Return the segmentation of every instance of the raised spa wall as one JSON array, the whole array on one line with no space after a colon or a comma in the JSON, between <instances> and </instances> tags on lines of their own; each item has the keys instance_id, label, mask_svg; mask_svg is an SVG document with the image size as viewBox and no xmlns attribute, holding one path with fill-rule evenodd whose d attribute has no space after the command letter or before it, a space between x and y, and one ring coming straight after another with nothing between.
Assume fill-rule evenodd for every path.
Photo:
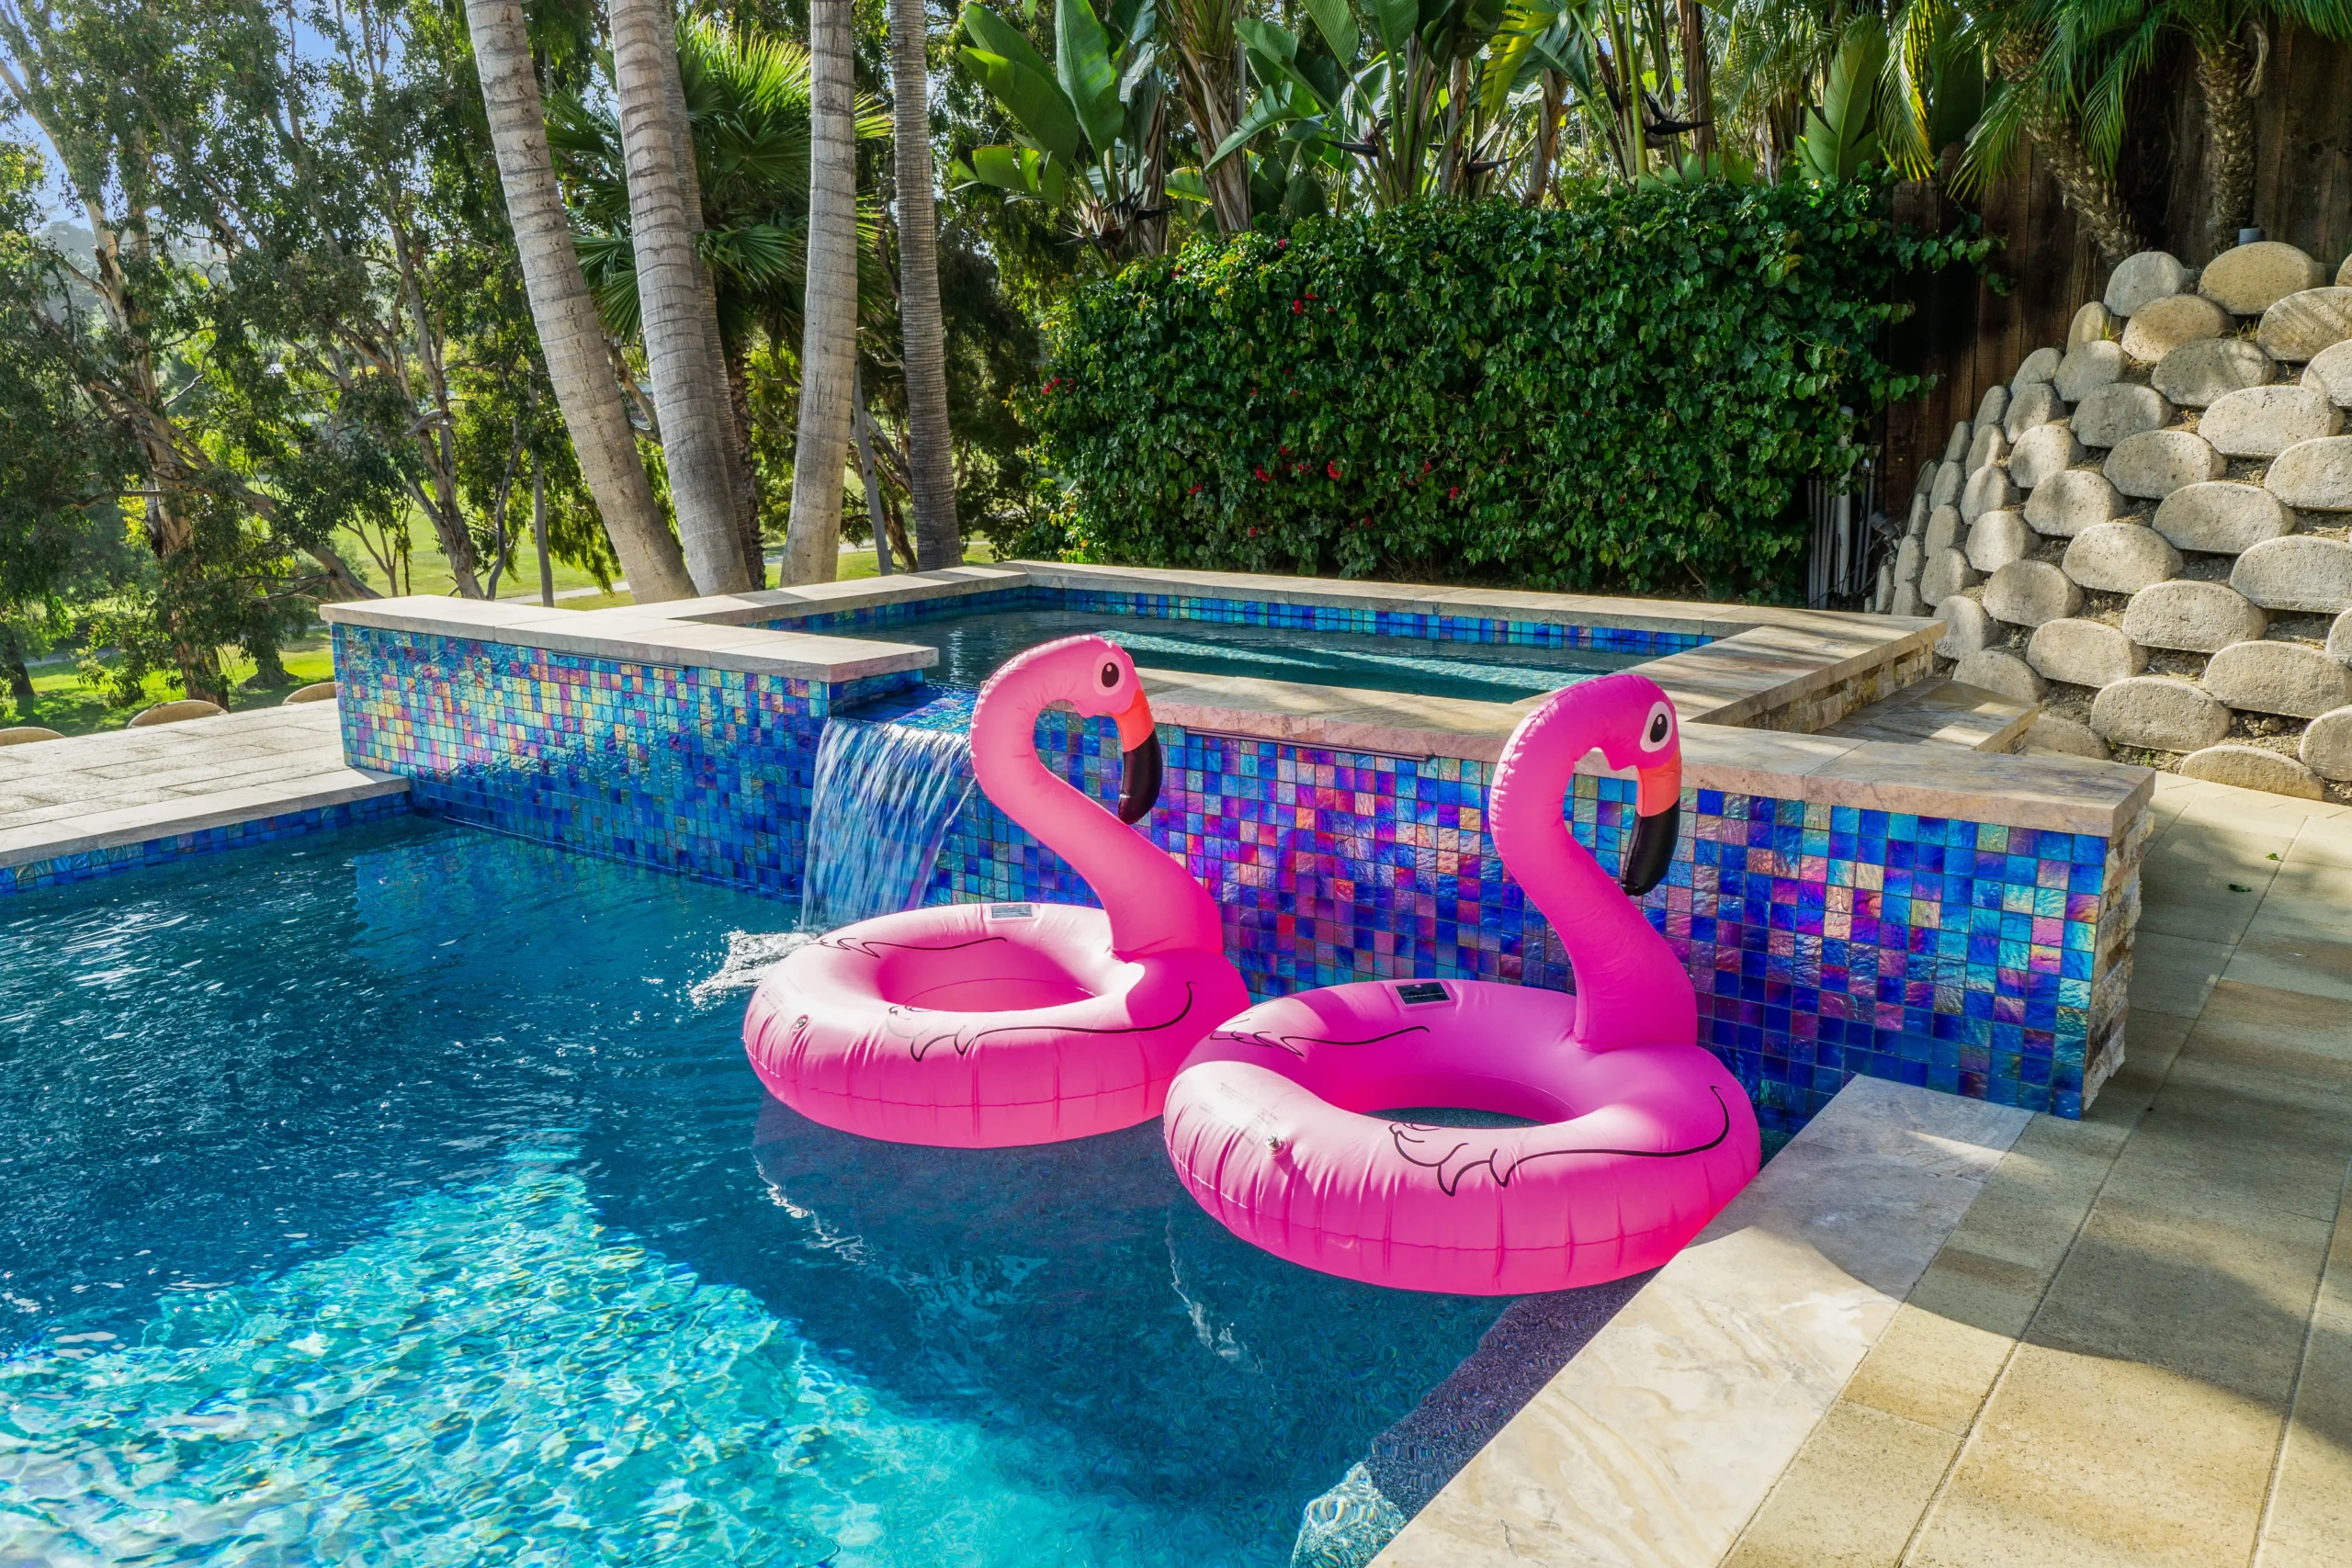
<instances>
[{"instance_id":1,"label":"raised spa wall","mask_svg":"<svg viewBox=\"0 0 2352 1568\"><path fill-rule=\"evenodd\" d=\"M1302 579L1019 564L589 613L427 597L331 605L346 761L408 778L415 808L596 853L797 897L819 736L830 713L879 707L956 723L956 701L923 690L931 649L888 640L892 625L952 611L1038 604L1156 615L1644 653L1684 719L1684 835L1668 879L1644 901L1698 988L1703 1038L1749 1087L1767 1125L1793 1130L1858 1073L2075 1117L2118 1064L2152 775L2141 768L1815 733L1927 675L1936 622L1826 613ZM1548 925L1502 871L1483 820L1489 770L1524 706L1147 671L1169 769L1148 834L1210 886L1227 914L1227 948L1255 994L1390 976L1473 977L1567 988L1570 970ZM1068 867L974 794L940 855L933 898L1092 900ZM1049 713L1038 733L1048 763L1100 796L1119 766L1111 728ZM1632 791L1590 757L1569 811L1578 837L1613 863Z\"/></svg>"}]
</instances>

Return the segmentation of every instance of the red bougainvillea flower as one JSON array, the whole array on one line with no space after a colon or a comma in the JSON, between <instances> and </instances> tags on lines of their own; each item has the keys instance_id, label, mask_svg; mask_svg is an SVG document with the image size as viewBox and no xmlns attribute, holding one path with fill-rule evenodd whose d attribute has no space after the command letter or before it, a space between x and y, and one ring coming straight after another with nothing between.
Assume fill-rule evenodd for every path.
<instances>
[{"instance_id":1,"label":"red bougainvillea flower","mask_svg":"<svg viewBox=\"0 0 2352 1568\"><path fill-rule=\"evenodd\" d=\"M1459 486L1449 489L1447 499L1450 502L1453 501L1459 494Z\"/></svg>"},{"instance_id":2,"label":"red bougainvillea flower","mask_svg":"<svg viewBox=\"0 0 2352 1568\"><path fill-rule=\"evenodd\" d=\"M1188 497L1197 495L1204 487L1200 483L1196 483L1186 492Z\"/></svg>"},{"instance_id":3,"label":"red bougainvillea flower","mask_svg":"<svg viewBox=\"0 0 2352 1568\"><path fill-rule=\"evenodd\" d=\"M1336 481L1341 478L1340 471L1335 459L1327 463L1327 471L1329 478Z\"/></svg>"},{"instance_id":4,"label":"red bougainvillea flower","mask_svg":"<svg viewBox=\"0 0 2352 1568\"><path fill-rule=\"evenodd\" d=\"M1259 530L1254 526L1248 529L1248 536L1251 537L1257 536Z\"/></svg>"},{"instance_id":5,"label":"red bougainvillea flower","mask_svg":"<svg viewBox=\"0 0 2352 1568\"><path fill-rule=\"evenodd\" d=\"M1264 483L1271 482L1271 477L1262 466L1257 466L1253 468L1253 472L1260 482Z\"/></svg>"},{"instance_id":6,"label":"red bougainvillea flower","mask_svg":"<svg viewBox=\"0 0 2352 1568\"><path fill-rule=\"evenodd\" d=\"M1303 301L1295 299L1293 303L1293 311L1295 315L1303 312L1304 307Z\"/></svg>"}]
</instances>

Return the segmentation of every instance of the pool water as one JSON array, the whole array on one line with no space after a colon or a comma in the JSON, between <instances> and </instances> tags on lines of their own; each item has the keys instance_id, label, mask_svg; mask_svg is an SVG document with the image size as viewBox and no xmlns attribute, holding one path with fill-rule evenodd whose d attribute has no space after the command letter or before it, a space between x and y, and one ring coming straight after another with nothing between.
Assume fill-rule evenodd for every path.
<instances>
[{"instance_id":1,"label":"pool water","mask_svg":"<svg viewBox=\"0 0 2352 1568\"><path fill-rule=\"evenodd\" d=\"M1014 1565L1286 1564L1302 1515L1471 1350L1505 1303L1384 1292L1291 1268L1242 1245L1199 1211L1169 1173L1156 1127L1052 1148L951 1152L868 1143L817 1127L763 1097L738 1043L742 994L697 1003L689 989L720 965L729 931L789 925L791 911L753 897L416 818L11 899L0 921L0 1562Z\"/></svg>"},{"instance_id":2,"label":"pool water","mask_svg":"<svg viewBox=\"0 0 2352 1568\"><path fill-rule=\"evenodd\" d=\"M936 683L976 687L1012 655L1043 642L1083 633L1100 634L1125 648L1140 666L1195 673L1248 677L1506 703L1557 690L1607 671L1632 667L1649 657L1509 644L1413 638L1056 609L977 612L888 626L871 635L937 649L941 659L929 676Z\"/></svg>"}]
</instances>

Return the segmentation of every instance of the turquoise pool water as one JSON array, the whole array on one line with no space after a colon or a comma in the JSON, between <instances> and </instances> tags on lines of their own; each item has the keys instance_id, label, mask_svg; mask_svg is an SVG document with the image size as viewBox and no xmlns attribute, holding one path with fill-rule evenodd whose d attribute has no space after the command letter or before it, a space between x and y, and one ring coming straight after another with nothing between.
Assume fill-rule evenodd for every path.
<instances>
[{"instance_id":1,"label":"turquoise pool water","mask_svg":"<svg viewBox=\"0 0 2352 1568\"><path fill-rule=\"evenodd\" d=\"M719 966L729 931L788 925L791 911L745 895L425 821L311 839L9 901L0 929L0 1562L1035 1565L1285 1564L1302 1514L1471 1349L1504 1303L1385 1293L1288 1268L1238 1243L1197 1210L1168 1173L1155 1126L1073 1145L983 1153L890 1147L824 1131L764 1100L737 1043L742 994L697 1005L689 988Z\"/></svg>"},{"instance_id":2,"label":"turquoise pool water","mask_svg":"<svg viewBox=\"0 0 2352 1568\"><path fill-rule=\"evenodd\" d=\"M1044 641L1086 632L1102 635L1128 649L1138 665L1189 672L1258 678L1506 703L1559 689L1608 671L1632 667L1651 656L1355 634L1057 609L1013 609L979 612L891 626L869 635L936 648L942 657L929 676L934 682L974 687L1013 654Z\"/></svg>"}]
</instances>

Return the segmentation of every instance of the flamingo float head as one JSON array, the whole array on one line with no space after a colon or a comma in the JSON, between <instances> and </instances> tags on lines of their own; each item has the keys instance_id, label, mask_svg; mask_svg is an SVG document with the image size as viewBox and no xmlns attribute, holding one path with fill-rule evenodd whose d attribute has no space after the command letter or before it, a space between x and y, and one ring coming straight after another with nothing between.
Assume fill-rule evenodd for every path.
<instances>
[{"instance_id":1,"label":"flamingo float head","mask_svg":"<svg viewBox=\"0 0 2352 1568\"><path fill-rule=\"evenodd\" d=\"M990 677L978 699L985 706L992 694L1020 690L1040 707L1057 702L1067 703L1085 717L1112 717L1116 724L1123 753L1122 791L1116 813L1122 822L1132 826L1148 815L1156 804L1162 780L1162 760L1153 716L1131 658L1125 649L1099 636L1082 635L1042 644L1015 657Z\"/></svg>"},{"instance_id":2,"label":"flamingo float head","mask_svg":"<svg viewBox=\"0 0 2352 1568\"><path fill-rule=\"evenodd\" d=\"M1597 746L1611 769L1636 773L1636 829L1623 859L1619 884L1627 894L1639 898L1657 885L1670 865L1677 840L1681 784L1679 719L1668 695L1647 677L1629 671L1580 683L1562 694L1596 719Z\"/></svg>"}]
</instances>

